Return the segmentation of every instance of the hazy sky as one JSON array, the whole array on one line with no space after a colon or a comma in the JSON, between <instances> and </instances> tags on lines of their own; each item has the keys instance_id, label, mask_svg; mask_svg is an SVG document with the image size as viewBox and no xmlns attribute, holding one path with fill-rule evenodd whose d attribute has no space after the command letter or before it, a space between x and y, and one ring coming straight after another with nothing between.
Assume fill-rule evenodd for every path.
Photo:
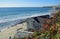
<instances>
[{"instance_id":1,"label":"hazy sky","mask_svg":"<svg viewBox=\"0 0 60 39\"><path fill-rule=\"evenodd\" d=\"M53 5L59 5L60 4L60 0L0 0L0 7L37 7L46 6L50 5L48 6Z\"/></svg>"}]
</instances>

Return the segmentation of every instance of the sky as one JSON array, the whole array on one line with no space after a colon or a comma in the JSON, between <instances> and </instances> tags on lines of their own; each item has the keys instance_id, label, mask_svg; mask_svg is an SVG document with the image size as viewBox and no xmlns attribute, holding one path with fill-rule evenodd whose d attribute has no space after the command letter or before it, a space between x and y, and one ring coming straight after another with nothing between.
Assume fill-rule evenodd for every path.
<instances>
[{"instance_id":1,"label":"sky","mask_svg":"<svg viewBox=\"0 0 60 39\"><path fill-rule=\"evenodd\" d=\"M60 4L60 0L0 0L0 7L39 7L46 6L59 5Z\"/></svg>"}]
</instances>

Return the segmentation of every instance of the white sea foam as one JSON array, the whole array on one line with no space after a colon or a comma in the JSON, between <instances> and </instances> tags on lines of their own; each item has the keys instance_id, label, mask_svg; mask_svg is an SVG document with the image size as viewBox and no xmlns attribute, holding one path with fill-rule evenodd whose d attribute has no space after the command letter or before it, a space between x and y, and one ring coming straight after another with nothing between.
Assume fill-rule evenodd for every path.
<instances>
[{"instance_id":1,"label":"white sea foam","mask_svg":"<svg viewBox=\"0 0 60 39\"><path fill-rule=\"evenodd\" d=\"M38 13L40 14L35 13L37 14L34 14L30 15L32 14L20 15L12 15L8 16L0 17L0 23L2 23L12 21L19 19L26 19L27 18L39 16L45 15L49 14L48 15L51 13L44 13L46 14Z\"/></svg>"}]
</instances>

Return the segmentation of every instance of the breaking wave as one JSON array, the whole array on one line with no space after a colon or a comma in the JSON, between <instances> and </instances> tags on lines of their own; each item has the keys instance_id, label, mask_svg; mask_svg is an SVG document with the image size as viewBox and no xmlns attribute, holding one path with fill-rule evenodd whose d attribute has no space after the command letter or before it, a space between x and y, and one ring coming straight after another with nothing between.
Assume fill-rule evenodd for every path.
<instances>
[{"instance_id":1,"label":"breaking wave","mask_svg":"<svg viewBox=\"0 0 60 39\"><path fill-rule=\"evenodd\" d=\"M12 15L0 17L0 23L2 23L12 21L20 19L26 19L27 18L39 16L45 15L49 14L47 15L51 14L47 12L48 13L41 13L37 14L39 13L33 14L29 14L17 15Z\"/></svg>"}]
</instances>

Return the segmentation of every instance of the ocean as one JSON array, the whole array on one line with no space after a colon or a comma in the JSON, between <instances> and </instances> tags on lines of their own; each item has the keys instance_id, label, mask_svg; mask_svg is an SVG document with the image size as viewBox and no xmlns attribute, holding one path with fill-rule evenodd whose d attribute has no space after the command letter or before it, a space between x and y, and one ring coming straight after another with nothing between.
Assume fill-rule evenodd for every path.
<instances>
[{"instance_id":1,"label":"ocean","mask_svg":"<svg viewBox=\"0 0 60 39\"><path fill-rule=\"evenodd\" d=\"M0 6L0 29L2 29L6 27L8 27L15 24L20 22L20 21L30 17L38 16L47 14L51 14L48 12L53 9L52 8L48 8L38 7L3 7L1 8Z\"/></svg>"}]
</instances>

